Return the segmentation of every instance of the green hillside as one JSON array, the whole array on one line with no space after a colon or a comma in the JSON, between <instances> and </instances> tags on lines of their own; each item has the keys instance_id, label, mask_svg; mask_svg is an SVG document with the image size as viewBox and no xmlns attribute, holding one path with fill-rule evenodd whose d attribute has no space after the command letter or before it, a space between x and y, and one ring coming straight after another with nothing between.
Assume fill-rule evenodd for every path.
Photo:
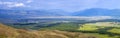
<instances>
[{"instance_id":1,"label":"green hillside","mask_svg":"<svg viewBox=\"0 0 120 38\"><path fill-rule=\"evenodd\" d=\"M73 32L80 32L92 35L97 37L98 38L120 38L120 23L118 22L98 22L94 23L87 23L83 24L69 23L62 23L55 26L45 28L39 29L42 30L59 30Z\"/></svg>"},{"instance_id":2,"label":"green hillside","mask_svg":"<svg viewBox=\"0 0 120 38\"><path fill-rule=\"evenodd\" d=\"M32 30L30 31L21 29L17 29L7 26L6 26L2 24L0 24L0 38L95 38L95 36L92 36L87 34L75 32L69 32L56 30L41 30L43 31Z\"/></svg>"}]
</instances>

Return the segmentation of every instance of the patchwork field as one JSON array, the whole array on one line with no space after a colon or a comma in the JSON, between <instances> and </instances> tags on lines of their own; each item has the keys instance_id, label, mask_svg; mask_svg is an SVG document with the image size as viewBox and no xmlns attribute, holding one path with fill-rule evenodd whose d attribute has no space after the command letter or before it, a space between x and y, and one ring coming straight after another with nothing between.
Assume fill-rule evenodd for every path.
<instances>
[{"instance_id":1,"label":"patchwork field","mask_svg":"<svg viewBox=\"0 0 120 38\"><path fill-rule=\"evenodd\" d=\"M78 30L81 32L88 33L92 34L91 33L96 36L98 37L105 38L120 38L119 35L120 37L120 24L119 26L120 23L112 22L100 22L96 23L89 23L82 25Z\"/></svg>"},{"instance_id":2,"label":"patchwork field","mask_svg":"<svg viewBox=\"0 0 120 38\"><path fill-rule=\"evenodd\" d=\"M59 37L64 38L120 38L120 23L118 22L92 22L86 23L72 22L57 22L59 23L55 22L51 23L47 22L48 23L23 23L17 24L9 25L5 26L7 25L1 25L4 27L9 27L10 25L10 30L11 28L10 32L9 30L10 34L12 33L16 35L12 35L16 37L20 35L20 36L24 36L21 38L25 37L23 38L29 37L25 35L29 35L33 37L30 38L34 37L35 38L40 38L41 37L46 38L50 37L53 38ZM5 34L0 36L1 37L8 37L5 35L9 35L9 34ZM6 28L1 28L0 26L1 29L0 32L1 30L0 34L1 32L2 34L2 29L7 30ZM36 35L40 37L33 36ZM3 33L7 33L5 32L3 32ZM21 34L22 31L23 34ZM40 35L43 34L45 35ZM46 36L47 36L49 37L45 37ZM13 27L15 28L12 28Z\"/></svg>"}]
</instances>

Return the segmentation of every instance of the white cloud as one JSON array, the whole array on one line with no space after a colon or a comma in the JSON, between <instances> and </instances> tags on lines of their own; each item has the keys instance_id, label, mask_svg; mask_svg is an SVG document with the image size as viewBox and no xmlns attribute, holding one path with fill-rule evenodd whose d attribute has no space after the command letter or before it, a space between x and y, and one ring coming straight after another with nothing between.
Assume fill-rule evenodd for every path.
<instances>
[{"instance_id":1,"label":"white cloud","mask_svg":"<svg viewBox=\"0 0 120 38\"><path fill-rule=\"evenodd\" d=\"M15 3L17 4L6 5L9 7L24 7L26 6L22 3Z\"/></svg>"},{"instance_id":2,"label":"white cloud","mask_svg":"<svg viewBox=\"0 0 120 38\"><path fill-rule=\"evenodd\" d=\"M25 4L21 3L17 3L12 5L7 5L10 7L25 7Z\"/></svg>"},{"instance_id":3,"label":"white cloud","mask_svg":"<svg viewBox=\"0 0 120 38\"><path fill-rule=\"evenodd\" d=\"M11 2L0 2L0 4L14 4Z\"/></svg>"},{"instance_id":4,"label":"white cloud","mask_svg":"<svg viewBox=\"0 0 120 38\"><path fill-rule=\"evenodd\" d=\"M31 0L29 0L25 3L30 3L34 1Z\"/></svg>"},{"instance_id":5,"label":"white cloud","mask_svg":"<svg viewBox=\"0 0 120 38\"><path fill-rule=\"evenodd\" d=\"M23 7L27 6L23 3L13 2L0 2L0 5L4 5L4 6L12 8L13 7Z\"/></svg>"}]
</instances>

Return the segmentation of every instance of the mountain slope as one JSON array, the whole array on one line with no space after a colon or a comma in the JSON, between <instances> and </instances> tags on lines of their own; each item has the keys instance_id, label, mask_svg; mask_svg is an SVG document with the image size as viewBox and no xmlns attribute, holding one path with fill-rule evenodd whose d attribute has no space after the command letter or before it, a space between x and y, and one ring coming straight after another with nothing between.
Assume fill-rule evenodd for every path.
<instances>
[{"instance_id":1,"label":"mountain slope","mask_svg":"<svg viewBox=\"0 0 120 38\"><path fill-rule=\"evenodd\" d=\"M118 9L111 9L113 10L108 9L96 8L90 8L92 9L88 9L81 11L73 13L74 15L72 16L120 16L120 10Z\"/></svg>"},{"instance_id":2,"label":"mountain slope","mask_svg":"<svg viewBox=\"0 0 120 38\"><path fill-rule=\"evenodd\" d=\"M60 10L12 10L8 9L10 10L4 9L0 9L0 17L3 18L21 18L25 17L38 16L36 17L41 16L63 16L67 14L63 14L67 12Z\"/></svg>"},{"instance_id":3,"label":"mountain slope","mask_svg":"<svg viewBox=\"0 0 120 38\"><path fill-rule=\"evenodd\" d=\"M21 29L17 29L7 26L6 26L2 24L0 24L0 38L91 38L95 36L91 36L86 34L80 33L71 32L61 31L55 30L51 31L53 30L49 30L35 31L33 30L29 31Z\"/></svg>"},{"instance_id":4,"label":"mountain slope","mask_svg":"<svg viewBox=\"0 0 120 38\"><path fill-rule=\"evenodd\" d=\"M11 9L0 9L0 22L4 23L8 22L12 22L10 23L14 22L18 22L16 21L20 19L25 19L29 17L33 17L46 16L62 16L67 15L63 13L65 13L65 11L59 10L17 10L13 9L15 10ZM3 21L4 20L6 21Z\"/></svg>"},{"instance_id":5,"label":"mountain slope","mask_svg":"<svg viewBox=\"0 0 120 38\"><path fill-rule=\"evenodd\" d=\"M14 18L19 18L28 17L35 16L33 17L44 16L120 16L120 9L108 9L96 8L92 8L90 9L86 9L82 11L75 12L71 13L72 12L66 12L62 10L12 10L8 9L10 10L4 9L0 9L0 17L3 18L9 18L7 17L11 18L9 17Z\"/></svg>"}]
</instances>

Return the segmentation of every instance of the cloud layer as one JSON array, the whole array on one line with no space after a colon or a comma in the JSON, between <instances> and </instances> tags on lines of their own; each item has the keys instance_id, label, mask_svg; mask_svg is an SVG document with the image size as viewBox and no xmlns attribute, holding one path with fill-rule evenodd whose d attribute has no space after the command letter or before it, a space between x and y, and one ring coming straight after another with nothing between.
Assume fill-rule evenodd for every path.
<instances>
[{"instance_id":1,"label":"cloud layer","mask_svg":"<svg viewBox=\"0 0 120 38\"><path fill-rule=\"evenodd\" d=\"M67 11L77 11L91 8L101 8L114 9L120 9L120 4L119 6L120 1L119 3L120 0L0 0L0 7L3 7L1 6L6 7L4 6L9 7L29 7L33 9L59 9Z\"/></svg>"},{"instance_id":2,"label":"cloud layer","mask_svg":"<svg viewBox=\"0 0 120 38\"><path fill-rule=\"evenodd\" d=\"M0 5L6 6L7 7L11 7L9 8L14 7L24 7L26 5L24 3L20 3L14 2L0 2Z\"/></svg>"},{"instance_id":3,"label":"cloud layer","mask_svg":"<svg viewBox=\"0 0 120 38\"><path fill-rule=\"evenodd\" d=\"M120 8L120 4L119 6L120 1L119 3L120 0L45 0L41 0L40 4L42 5L40 7L44 9L44 8L49 9L56 9L56 8L70 11L82 10L92 8L105 8L112 9L116 9Z\"/></svg>"},{"instance_id":4,"label":"cloud layer","mask_svg":"<svg viewBox=\"0 0 120 38\"><path fill-rule=\"evenodd\" d=\"M32 0L21 0L23 1L15 0L14 1L10 0L4 1L6 0L0 0L0 8L13 8L26 7L31 7L28 5L26 5L32 2Z\"/></svg>"}]
</instances>

